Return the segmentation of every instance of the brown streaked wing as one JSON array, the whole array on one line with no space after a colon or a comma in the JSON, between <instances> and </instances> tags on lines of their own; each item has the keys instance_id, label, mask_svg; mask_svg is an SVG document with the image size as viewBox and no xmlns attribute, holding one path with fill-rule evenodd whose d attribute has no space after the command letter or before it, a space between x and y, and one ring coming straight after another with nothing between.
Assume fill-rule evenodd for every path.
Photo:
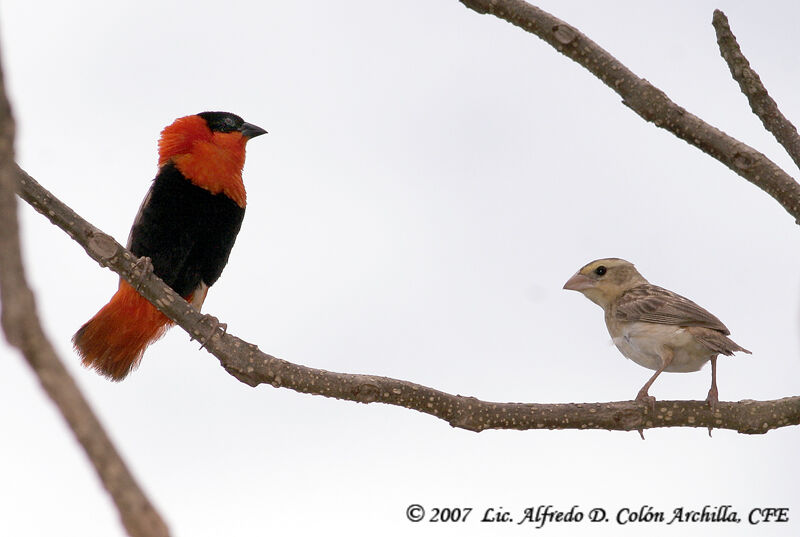
<instances>
[{"instance_id":1,"label":"brown streaked wing","mask_svg":"<svg viewBox=\"0 0 800 537\"><path fill-rule=\"evenodd\" d=\"M699 326L717 330L726 335L730 333L726 326L712 314L688 299L661 287L649 284L645 284L633 288L625 292L616 302L614 314L615 318L622 321L642 321L662 324L688 326Z\"/></svg>"}]
</instances>

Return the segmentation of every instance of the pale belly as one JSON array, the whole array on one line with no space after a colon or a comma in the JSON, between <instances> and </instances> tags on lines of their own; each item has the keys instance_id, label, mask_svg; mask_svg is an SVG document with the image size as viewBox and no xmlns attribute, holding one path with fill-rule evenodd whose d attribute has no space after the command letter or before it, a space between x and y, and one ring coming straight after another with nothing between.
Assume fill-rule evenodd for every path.
<instances>
[{"instance_id":1,"label":"pale belly","mask_svg":"<svg viewBox=\"0 0 800 537\"><path fill-rule=\"evenodd\" d=\"M670 365L664 370L670 372L687 372L698 371L715 354L700 343L686 329L676 326L651 323L634 322L624 324L621 335L612 338L614 343L623 355L638 364L649 369L656 370L662 366L662 356L666 347L673 350L673 359Z\"/></svg>"}]
</instances>

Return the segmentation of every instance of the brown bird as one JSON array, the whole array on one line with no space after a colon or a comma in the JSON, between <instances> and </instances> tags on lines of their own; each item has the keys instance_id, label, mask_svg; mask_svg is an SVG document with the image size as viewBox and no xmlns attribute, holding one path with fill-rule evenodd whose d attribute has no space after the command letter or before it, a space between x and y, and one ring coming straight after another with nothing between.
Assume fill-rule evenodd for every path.
<instances>
[{"instance_id":1,"label":"brown bird","mask_svg":"<svg viewBox=\"0 0 800 537\"><path fill-rule=\"evenodd\" d=\"M727 337L730 333L726 326L713 315L690 300L666 289L650 284L636 269L632 263L619 258L607 258L589 262L565 283L564 289L578 291L604 309L607 328L614 343L623 355L642 366L656 371L636 395L636 400L654 405L656 399L648 394L649 388L662 372L690 372L700 370L707 361L711 361L712 383L706 400L713 409L718 401L718 391L716 381L716 359L719 354L730 355L737 351L752 354Z\"/></svg>"}]
</instances>

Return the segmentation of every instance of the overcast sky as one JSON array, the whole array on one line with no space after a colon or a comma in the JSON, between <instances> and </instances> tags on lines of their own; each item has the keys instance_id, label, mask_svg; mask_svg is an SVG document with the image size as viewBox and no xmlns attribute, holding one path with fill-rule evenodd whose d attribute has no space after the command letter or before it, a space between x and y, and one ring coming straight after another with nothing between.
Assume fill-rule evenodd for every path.
<instances>
[{"instance_id":1,"label":"overcast sky","mask_svg":"<svg viewBox=\"0 0 800 537\"><path fill-rule=\"evenodd\" d=\"M592 258L615 256L631 260L650 281L689 297L718 316L753 354L719 358L720 400L771 399L800 394L800 235L793 219L772 198L692 146L640 119L610 89L540 40L496 18L467 10L456 0L253 2L43 2L0 0L0 38L5 75L18 127L17 156L24 169L89 221L124 243L137 208L156 172L156 140L161 129L178 117L207 110L233 111L270 132L250 142L244 176L249 202L243 227L224 274L209 294L203 309L228 323L228 331L285 360L329 370L390 376L485 400L550 403L612 401L632 399L651 372L624 358L611 344L598 307L561 285ZM797 426L754 436L700 429L658 429L639 434L601 431L462 431L428 415L385 405L363 405L239 383L179 328L149 349L139 370L117 385L81 367L69 337L113 295L118 277L91 260L67 235L21 203L26 265L47 333L175 536L354 535L524 535L532 527L479 524L479 511L500 506L517 514L532 506L671 509L731 504L743 516L760 506L790 507L789 524L648 526L649 535L798 535L800 506ZM797 2L548 2L537 4L574 25L689 111L764 153L796 177L799 172L750 110L719 53L711 20L714 7L723 8L745 53L788 118L800 121ZM2 342L0 351L0 535L123 536L117 514L87 459L22 358ZM704 399L711 381L708 366L699 373L662 375L649 393L660 399ZM408 522L404 513L412 502L426 507L471 507L476 511L460 526ZM547 526L548 535L639 535L643 527L590 524Z\"/></svg>"}]
</instances>

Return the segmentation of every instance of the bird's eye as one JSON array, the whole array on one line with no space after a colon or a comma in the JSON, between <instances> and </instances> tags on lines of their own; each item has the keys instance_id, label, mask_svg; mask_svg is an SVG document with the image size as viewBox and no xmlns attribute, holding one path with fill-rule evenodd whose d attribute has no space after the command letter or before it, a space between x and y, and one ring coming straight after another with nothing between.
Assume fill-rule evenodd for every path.
<instances>
[{"instance_id":1,"label":"bird's eye","mask_svg":"<svg viewBox=\"0 0 800 537\"><path fill-rule=\"evenodd\" d=\"M596 275L601 276L605 275L607 271L607 269L606 267L601 265L602 266L598 266L594 271Z\"/></svg>"},{"instance_id":2,"label":"bird's eye","mask_svg":"<svg viewBox=\"0 0 800 537\"><path fill-rule=\"evenodd\" d=\"M235 128L235 122L232 118L228 117L227 116L224 120L224 122L225 126L231 128Z\"/></svg>"}]
</instances>

